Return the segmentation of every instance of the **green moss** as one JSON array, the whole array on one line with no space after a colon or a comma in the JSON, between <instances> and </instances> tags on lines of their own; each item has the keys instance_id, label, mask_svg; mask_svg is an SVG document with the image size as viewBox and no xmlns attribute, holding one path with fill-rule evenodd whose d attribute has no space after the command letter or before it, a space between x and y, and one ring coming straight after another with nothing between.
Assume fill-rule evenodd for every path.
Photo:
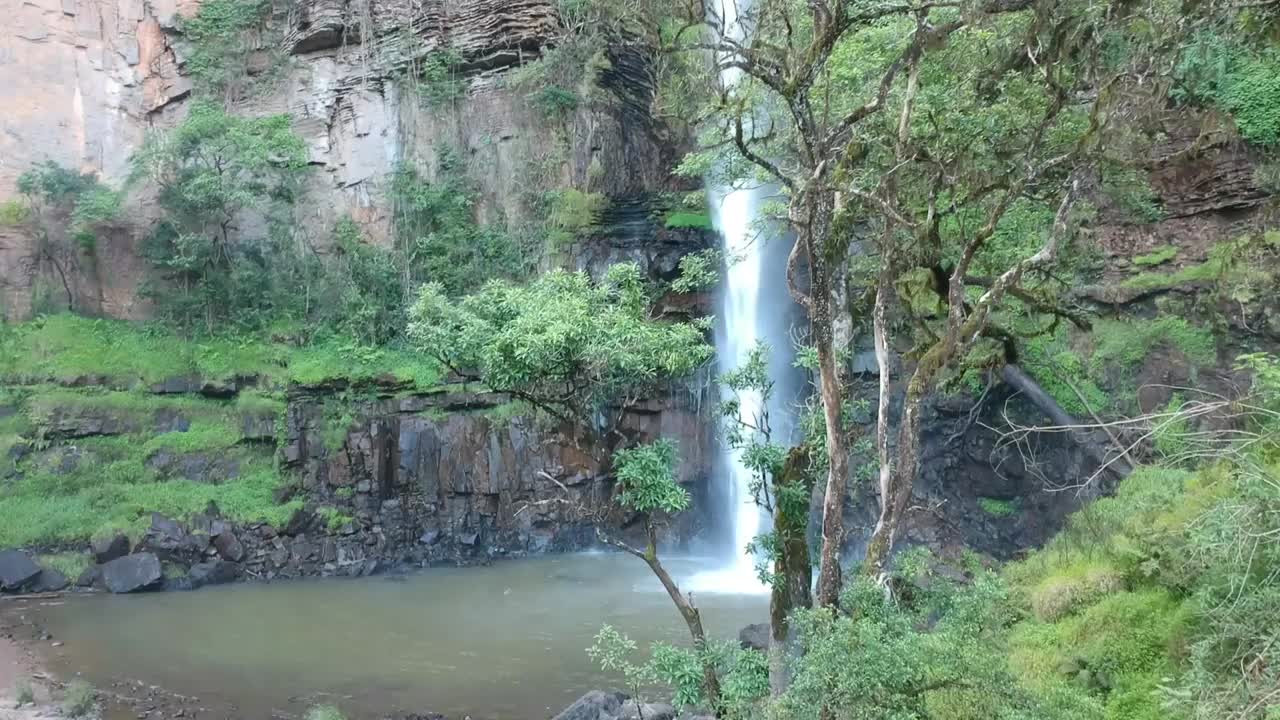
<instances>
[{"instance_id":1,"label":"green moss","mask_svg":"<svg viewBox=\"0 0 1280 720\"><path fill-rule=\"evenodd\" d=\"M1125 370L1140 363L1151 352L1161 346L1181 351L1189 361L1198 365L1207 365L1216 361L1217 347L1215 339L1210 331L1195 327L1181 317L1165 316L1149 321L1128 321L1108 320L1100 321L1094 325L1093 338L1095 345L1090 364L1095 370L1111 365Z\"/></svg>"},{"instance_id":2,"label":"green moss","mask_svg":"<svg viewBox=\"0 0 1280 720\"><path fill-rule=\"evenodd\" d=\"M1163 245L1146 254L1137 256L1131 259L1134 265L1143 266L1153 266L1162 264L1175 258L1177 254L1177 248L1170 245Z\"/></svg>"},{"instance_id":3,"label":"green moss","mask_svg":"<svg viewBox=\"0 0 1280 720\"><path fill-rule=\"evenodd\" d=\"M714 229L710 214L706 212L672 211L665 217L665 226L670 229L685 229L708 230Z\"/></svg>"},{"instance_id":4,"label":"green moss","mask_svg":"<svg viewBox=\"0 0 1280 720\"><path fill-rule=\"evenodd\" d=\"M986 513L994 517L1001 518L1006 518L1011 516L1017 512L1017 506L1014 501L985 497L980 497L977 501L980 508Z\"/></svg>"},{"instance_id":5,"label":"green moss","mask_svg":"<svg viewBox=\"0 0 1280 720\"><path fill-rule=\"evenodd\" d=\"M162 450L179 453L188 453L231 448L241 440L240 428L227 423L212 422L206 420L192 423L188 430L181 432L171 432L158 434L150 438L143 444L142 451L145 457L149 457Z\"/></svg>"},{"instance_id":6,"label":"green moss","mask_svg":"<svg viewBox=\"0 0 1280 720\"><path fill-rule=\"evenodd\" d=\"M352 516L336 508L328 506L324 506L317 509L317 513L325 522L327 529L331 532L336 532L340 530L345 526L353 522Z\"/></svg>"},{"instance_id":7,"label":"green moss","mask_svg":"<svg viewBox=\"0 0 1280 720\"><path fill-rule=\"evenodd\" d=\"M1143 272L1121 283L1121 287L1129 290L1145 292L1173 289L1199 283L1213 282L1219 278L1221 273L1221 264L1213 260L1184 267L1173 273ZM1141 259L1153 256L1141 256L1135 259L1135 264ZM1145 263L1151 266L1159 262Z\"/></svg>"},{"instance_id":8,"label":"green moss","mask_svg":"<svg viewBox=\"0 0 1280 720\"><path fill-rule=\"evenodd\" d=\"M256 377L265 385L288 383L317 384L339 380L362 382L386 378L428 389L442 376L438 364L417 353L391 348L372 348L354 342L335 339L303 347L246 337L219 337L188 340L154 326L60 314L5 328L0 336L0 379L18 383L88 376L103 377L119 385L154 384L171 378L188 376L217 381L240 377Z\"/></svg>"},{"instance_id":9,"label":"green moss","mask_svg":"<svg viewBox=\"0 0 1280 720\"><path fill-rule=\"evenodd\" d=\"M1082 354L1072 346L1071 330L1064 323L1054 335L1029 338L1022 348L1021 365L1063 409L1077 417L1087 417L1091 412L1106 413L1115 406L1114 397L1100 387L1097 381L1090 376L1089 368Z\"/></svg>"}]
</instances>

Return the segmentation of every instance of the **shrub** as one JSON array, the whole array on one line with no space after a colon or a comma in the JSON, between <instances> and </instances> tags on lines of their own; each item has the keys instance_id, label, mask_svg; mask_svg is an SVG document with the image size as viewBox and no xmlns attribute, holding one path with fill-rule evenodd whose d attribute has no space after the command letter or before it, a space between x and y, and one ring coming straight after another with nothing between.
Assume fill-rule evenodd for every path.
<instances>
[{"instance_id":1,"label":"shrub","mask_svg":"<svg viewBox=\"0 0 1280 720\"><path fill-rule=\"evenodd\" d=\"M19 706L27 705L34 703L35 698L33 686L29 678L22 677L15 680L12 690L14 699Z\"/></svg>"},{"instance_id":2,"label":"shrub","mask_svg":"<svg viewBox=\"0 0 1280 720\"><path fill-rule=\"evenodd\" d=\"M85 717L93 710L96 698L96 691L90 684L82 680L76 680L69 684L65 691L62 706L63 711L68 717L75 718Z\"/></svg>"}]
</instances>

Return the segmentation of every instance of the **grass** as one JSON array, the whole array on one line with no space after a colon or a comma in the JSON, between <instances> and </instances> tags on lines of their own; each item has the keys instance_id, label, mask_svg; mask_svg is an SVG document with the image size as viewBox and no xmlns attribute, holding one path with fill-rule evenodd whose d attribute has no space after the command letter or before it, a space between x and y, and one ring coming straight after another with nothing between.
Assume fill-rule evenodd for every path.
<instances>
[{"instance_id":1,"label":"grass","mask_svg":"<svg viewBox=\"0 0 1280 720\"><path fill-rule=\"evenodd\" d=\"M206 420L193 421L188 431L161 433L150 437L142 446L143 456L150 457L161 451L177 453L191 453L214 450L224 450L234 446L241 441L240 429L234 425Z\"/></svg>"},{"instance_id":2,"label":"grass","mask_svg":"<svg viewBox=\"0 0 1280 720\"><path fill-rule=\"evenodd\" d=\"M1151 252L1146 254L1133 257L1132 260L1133 264L1139 266L1153 266L1160 265L1175 258L1177 254L1177 248L1171 245L1163 245L1156 248Z\"/></svg>"},{"instance_id":3,"label":"grass","mask_svg":"<svg viewBox=\"0 0 1280 720\"><path fill-rule=\"evenodd\" d=\"M665 216L665 226L669 229L682 229L713 230L713 224L710 214L706 212L672 211Z\"/></svg>"},{"instance_id":4,"label":"grass","mask_svg":"<svg viewBox=\"0 0 1280 720\"><path fill-rule=\"evenodd\" d=\"M242 376L258 377L264 384L317 384L338 380L358 382L389 378L425 389L436 384L442 375L437 363L409 350L367 347L348 341L332 340L303 347L251 337L182 338L159 326L59 314L4 328L0 336L0 379L25 383L99 375L119 385L154 384L170 378L192 376L216 382Z\"/></svg>"},{"instance_id":5,"label":"grass","mask_svg":"<svg viewBox=\"0 0 1280 720\"><path fill-rule=\"evenodd\" d=\"M69 684L64 694L62 705L63 712L67 717L76 718L84 717L90 714L94 707L96 698L96 692L92 685L82 680L76 680Z\"/></svg>"},{"instance_id":6,"label":"grass","mask_svg":"<svg viewBox=\"0 0 1280 720\"><path fill-rule=\"evenodd\" d=\"M82 552L65 552L61 553L38 555L37 560L41 566L58 571L73 583L91 564L90 557Z\"/></svg>"},{"instance_id":7,"label":"grass","mask_svg":"<svg viewBox=\"0 0 1280 720\"><path fill-rule=\"evenodd\" d=\"M980 508L987 514L997 518L1006 518L1011 516L1016 513L1017 509L1016 502L1012 501L986 497L981 497L976 501Z\"/></svg>"},{"instance_id":8,"label":"grass","mask_svg":"<svg viewBox=\"0 0 1280 720\"><path fill-rule=\"evenodd\" d=\"M274 493L283 481L268 453L249 454L242 460L240 476L215 485L180 479L162 481L143 463L142 444L129 437L89 439L77 444L94 453L95 461L86 463L64 475L33 469L0 490L0 547L36 547L82 543L96 536L118 531L137 537L147 527L152 511L179 518L203 511L210 502L216 503L226 517L237 522L264 522L278 527L284 525L302 501L276 505Z\"/></svg>"},{"instance_id":9,"label":"grass","mask_svg":"<svg viewBox=\"0 0 1280 720\"><path fill-rule=\"evenodd\" d=\"M1222 267L1219 262L1212 260L1202 263L1186 266L1172 273L1143 272L1122 282L1121 287L1128 290L1148 292L1173 289L1196 283L1211 282L1219 279ZM1133 260L1138 264L1139 259L1152 257L1153 256L1141 256ZM1159 264L1153 261L1150 265Z\"/></svg>"},{"instance_id":10,"label":"grass","mask_svg":"<svg viewBox=\"0 0 1280 720\"><path fill-rule=\"evenodd\" d=\"M1217 349L1216 340L1210 331L1193 326L1181 317L1163 316L1150 321L1130 321L1104 320L1096 323L1093 330L1094 350L1090 360L1092 368L1097 370L1111 364L1121 369L1128 369L1139 364L1150 353L1158 347L1163 346L1181 351L1189 361L1198 365L1207 365L1216 361Z\"/></svg>"}]
</instances>

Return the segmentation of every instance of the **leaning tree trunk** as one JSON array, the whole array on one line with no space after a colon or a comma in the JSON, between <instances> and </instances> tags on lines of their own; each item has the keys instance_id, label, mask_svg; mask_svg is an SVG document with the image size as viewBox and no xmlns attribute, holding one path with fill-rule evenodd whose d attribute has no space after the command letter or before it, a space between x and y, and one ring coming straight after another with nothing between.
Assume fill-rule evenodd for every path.
<instances>
[{"instance_id":1,"label":"leaning tree trunk","mask_svg":"<svg viewBox=\"0 0 1280 720\"><path fill-rule=\"evenodd\" d=\"M774 565L776 578L772 588L770 604L770 685L772 696L780 695L789 683L785 662L787 649L791 642L790 615L795 609L812 607L812 568L807 537L808 523L807 500L802 512L789 512L783 501L784 495L800 495L807 499L812 489L812 483L809 475L810 455L808 446L799 446L791 449L780 473L774 479L774 533L779 545Z\"/></svg>"},{"instance_id":2,"label":"leaning tree trunk","mask_svg":"<svg viewBox=\"0 0 1280 720\"><path fill-rule=\"evenodd\" d=\"M713 709L718 709L720 705L720 688L719 679L714 664L706 657L707 641L699 611L681 590L661 562L657 553L656 530L651 521L646 518L647 546L642 557L663 586L678 609L690 632L695 648L699 652L703 673L703 690L708 706Z\"/></svg>"}]
</instances>

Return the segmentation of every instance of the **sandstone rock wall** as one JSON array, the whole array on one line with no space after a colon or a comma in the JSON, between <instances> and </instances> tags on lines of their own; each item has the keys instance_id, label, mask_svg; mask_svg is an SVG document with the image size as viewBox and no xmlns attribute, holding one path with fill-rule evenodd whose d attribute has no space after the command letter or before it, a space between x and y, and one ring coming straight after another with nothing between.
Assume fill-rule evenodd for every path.
<instances>
[{"instance_id":1,"label":"sandstone rock wall","mask_svg":"<svg viewBox=\"0 0 1280 720\"><path fill-rule=\"evenodd\" d=\"M512 78L512 70L537 59L562 33L552 0L299 0L277 8L249 61L255 89L233 99L234 111L248 115L288 112L308 147L312 167L297 217L301 237L324 249L337 218L350 214L378 241L388 242L391 215L386 196L389 174L401 163L411 163L430 181L444 152L456 155L479 190L477 221L516 228L528 221L529 193L572 186L628 201L670 186L669 172L688 139L652 121L646 111L655 89L648 48L621 41L608 51L608 63L591 95L568 114L547 115ZM127 175L129 158L149 130L172 126L183 114L193 86L184 75L180 17L196 13L199 0L39 0L14 3L17 30L0 38L0 87L6 88L4 126L0 141L0 202L14 197L16 177L34 164L48 159L119 186ZM69 285L78 309L119 317L145 317L149 310L136 294L144 272L137 245L156 220L156 206L145 187L132 187L120 226L99 239L94 257L61 257L61 278L38 250L36 233L24 226L0 226L0 296L6 317L23 317L30 311L31 293L39 283ZM451 91L443 98L424 98L417 75L430 57L445 50L460 61L451 69Z\"/></svg>"}]
</instances>

